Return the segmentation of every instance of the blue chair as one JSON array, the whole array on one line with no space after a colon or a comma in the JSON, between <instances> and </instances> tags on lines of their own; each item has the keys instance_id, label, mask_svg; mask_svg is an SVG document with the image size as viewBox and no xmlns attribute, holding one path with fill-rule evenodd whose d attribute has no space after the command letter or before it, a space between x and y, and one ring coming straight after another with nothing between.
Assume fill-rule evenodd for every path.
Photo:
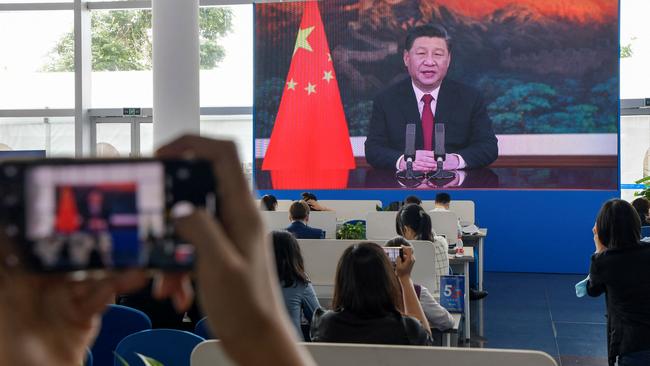
<instances>
[{"instance_id":1,"label":"blue chair","mask_svg":"<svg viewBox=\"0 0 650 366\"><path fill-rule=\"evenodd\" d=\"M94 366L112 366L114 363L114 357L113 353L120 341L128 335L147 329L151 329L152 324L148 316L144 313L136 309L120 305L109 305L107 311L103 314L102 321L102 325L97 338L91 349L93 357Z\"/></svg>"},{"instance_id":2,"label":"blue chair","mask_svg":"<svg viewBox=\"0 0 650 366\"><path fill-rule=\"evenodd\" d=\"M144 364L138 354L154 359L164 365L175 366L190 366L190 357L194 348L205 339L192 333L184 331L172 329L153 329L138 332L130 335L123 339L117 346L115 352L116 356L114 362L114 366L122 366L123 364L117 356L118 355L131 366L143 366Z\"/></svg>"},{"instance_id":3,"label":"blue chair","mask_svg":"<svg viewBox=\"0 0 650 366\"><path fill-rule=\"evenodd\" d=\"M641 238L648 237L650 237L650 226L642 226L641 229Z\"/></svg>"},{"instance_id":4,"label":"blue chair","mask_svg":"<svg viewBox=\"0 0 650 366\"><path fill-rule=\"evenodd\" d=\"M193 333L205 339L218 339L213 334L211 330L207 321L207 317L205 317L201 319L197 322Z\"/></svg>"}]
</instances>

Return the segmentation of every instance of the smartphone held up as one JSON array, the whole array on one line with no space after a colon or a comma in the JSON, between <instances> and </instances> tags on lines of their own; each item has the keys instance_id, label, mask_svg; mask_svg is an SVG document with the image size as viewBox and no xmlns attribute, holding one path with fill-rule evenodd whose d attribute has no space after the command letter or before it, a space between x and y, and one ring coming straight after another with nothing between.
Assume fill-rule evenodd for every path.
<instances>
[{"instance_id":1,"label":"smartphone held up","mask_svg":"<svg viewBox=\"0 0 650 366\"><path fill-rule=\"evenodd\" d=\"M217 216L216 182L209 162L201 160L156 160L152 159L84 160L59 159L55 160L40 159L0 163L0 224L27 266L37 271L60 272L101 269L152 268L167 270L186 270L193 266L195 253L193 246L180 240L175 232L171 212L179 205L202 207Z\"/></svg>"}]
</instances>

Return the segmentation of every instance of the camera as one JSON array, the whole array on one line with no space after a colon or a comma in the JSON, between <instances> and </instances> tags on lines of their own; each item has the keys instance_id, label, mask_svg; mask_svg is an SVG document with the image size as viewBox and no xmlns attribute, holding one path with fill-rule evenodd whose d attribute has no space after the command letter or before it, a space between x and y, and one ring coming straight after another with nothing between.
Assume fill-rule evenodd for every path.
<instances>
[{"instance_id":1,"label":"camera","mask_svg":"<svg viewBox=\"0 0 650 366\"><path fill-rule=\"evenodd\" d=\"M181 203L204 208L217 217L216 183L210 163L202 160L106 159L39 159L20 161L6 161L0 164L0 227L15 247L20 258L31 269L44 272L62 272L101 269L154 268L166 270L184 270L192 268L195 257L194 247L177 238L171 216L172 208Z\"/></svg>"}]
</instances>

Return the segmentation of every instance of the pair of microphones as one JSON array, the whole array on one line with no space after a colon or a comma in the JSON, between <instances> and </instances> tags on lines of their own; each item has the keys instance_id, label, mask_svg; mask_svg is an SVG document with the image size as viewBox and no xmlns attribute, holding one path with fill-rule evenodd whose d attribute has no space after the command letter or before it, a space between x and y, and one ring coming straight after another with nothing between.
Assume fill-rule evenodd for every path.
<instances>
[{"instance_id":1,"label":"pair of microphones","mask_svg":"<svg viewBox=\"0 0 650 366\"><path fill-rule=\"evenodd\" d=\"M413 171L413 163L416 158L415 140L416 136L416 124L406 124L404 160L406 163L406 169L397 173L399 178L409 180L420 180L427 175L424 171ZM428 174L428 179L446 179L453 178L455 174L442 168L446 157L445 140L445 125L442 123L436 123L434 126L434 158L436 161L436 170Z\"/></svg>"}]
</instances>

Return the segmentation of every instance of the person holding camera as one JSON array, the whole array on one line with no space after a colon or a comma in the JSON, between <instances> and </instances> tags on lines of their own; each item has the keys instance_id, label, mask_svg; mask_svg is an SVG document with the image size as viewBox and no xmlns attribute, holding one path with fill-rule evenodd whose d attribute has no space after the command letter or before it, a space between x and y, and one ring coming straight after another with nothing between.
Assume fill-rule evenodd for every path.
<instances>
[{"instance_id":1,"label":"person holding camera","mask_svg":"<svg viewBox=\"0 0 650 366\"><path fill-rule=\"evenodd\" d=\"M316 365L309 353L296 343L298 339L282 303L267 233L241 168L234 142L207 139L195 136L185 136L160 149L157 155L162 158L176 158L191 156L211 161L218 186L220 216L218 221L204 210L185 206L173 213L178 217L176 228L184 239L196 246L197 261L194 273L199 297L211 329L217 333L226 352L237 365ZM60 366L81 365L100 327L101 315L116 293L128 293L144 286L148 278L145 271L106 272L99 276L74 279L67 274L59 275L33 272L25 268L15 244L6 237L4 227L0 232L0 352L6 365L37 366ZM193 298L190 273L157 273L154 282L154 295L159 298L170 298L179 311L186 311ZM255 337L250 337L251 329L255 329Z\"/></svg>"},{"instance_id":2,"label":"person holding camera","mask_svg":"<svg viewBox=\"0 0 650 366\"><path fill-rule=\"evenodd\" d=\"M606 202L601 208L592 231L596 251L592 256L586 292L591 296L595 297L605 293L607 310L607 335L609 365L630 366L650 365L650 245L640 242L640 219L635 209L626 201L619 199L613 199Z\"/></svg>"},{"instance_id":3,"label":"person holding camera","mask_svg":"<svg viewBox=\"0 0 650 366\"><path fill-rule=\"evenodd\" d=\"M409 345L432 345L431 333L427 319L417 298L411 276L415 259L411 247L403 247L403 256L396 259L396 266L394 270L382 247L372 242L363 242L349 246L341 256L336 271L334 295L331 311L317 310L312 321L311 338L313 342L328 342Z\"/></svg>"}]
</instances>

